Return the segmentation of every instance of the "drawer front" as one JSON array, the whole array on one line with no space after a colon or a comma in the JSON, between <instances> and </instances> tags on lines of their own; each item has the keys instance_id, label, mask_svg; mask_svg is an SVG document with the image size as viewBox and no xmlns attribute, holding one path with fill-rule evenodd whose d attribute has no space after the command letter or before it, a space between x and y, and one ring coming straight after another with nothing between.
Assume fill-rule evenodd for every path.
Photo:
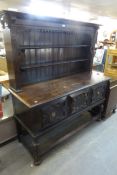
<instances>
[{"instance_id":1,"label":"drawer front","mask_svg":"<svg viewBox=\"0 0 117 175\"><path fill-rule=\"evenodd\" d=\"M69 102L68 101L69 107L69 114L73 114L78 112L82 110L88 106L89 104L90 106L91 100L91 93L90 89L87 90L86 88L84 91L79 93L75 93L71 95L70 95L68 100Z\"/></svg>"},{"instance_id":2,"label":"drawer front","mask_svg":"<svg viewBox=\"0 0 117 175\"><path fill-rule=\"evenodd\" d=\"M70 116L71 115L79 112L93 104L95 104L97 101L102 100L105 98L105 94L107 85L106 83L102 83L104 84L99 84L79 91L71 94L66 97L62 98L51 104L46 105L41 108L42 116L42 128L44 128L52 125Z\"/></svg>"},{"instance_id":3,"label":"drawer front","mask_svg":"<svg viewBox=\"0 0 117 175\"><path fill-rule=\"evenodd\" d=\"M93 87L92 88L92 103L94 103L105 98L106 88L107 87L106 83L104 84L97 85Z\"/></svg>"},{"instance_id":4,"label":"drawer front","mask_svg":"<svg viewBox=\"0 0 117 175\"><path fill-rule=\"evenodd\" d=\"M62 119L66 118L66 100L62 100L53 104L42 107L42 124L43 128L44 128L51 125L56 123L57 122L61 121Z\"/></svg>"}]
</instances>

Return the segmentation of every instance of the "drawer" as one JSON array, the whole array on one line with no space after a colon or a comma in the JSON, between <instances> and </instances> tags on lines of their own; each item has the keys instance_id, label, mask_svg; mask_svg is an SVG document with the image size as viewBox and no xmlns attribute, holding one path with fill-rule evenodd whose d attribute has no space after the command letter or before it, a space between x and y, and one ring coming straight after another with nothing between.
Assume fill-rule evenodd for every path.
<instances>
[{"instance_id":1,"label":"drawer","mask_svg":"<svg viewBox=\"0 0 117 175\"><path fill-rule=\"evenodd\" d=\"M71 94L68 98L69 110L70 110L69 113L71 114L76 113L87 107L90 103L91 99L90 89L86 90L83 91L83 92Z\"/></svg>"},{"instance_id":2,"label":"drawer","mask_svg":"<svg viewBox=\"0 0 117 175\"><path fill-rule=\"evenodd\" d=\"M94 103L105 98L106 89L107 87L106 83L104 84L97 85L93 87L92 88L92 103Z\"/></svg>"},{"instance_id":3,"label":"drawer","mask_svg":"<svg viewBox=\"0 0 117 175\"><path fill-rule=\"evenodd\" d=\"M42 127L44 128L51 125L56 123L57 122L61 121L62 119L66 118L67 114L66 113L67 109L66 111L66 106L67 104L65 99L63 100L62 100L58 102L54 103L50 105L45 105L45 106L41 108L42 114Z\"/></svg>"}]
</instances>

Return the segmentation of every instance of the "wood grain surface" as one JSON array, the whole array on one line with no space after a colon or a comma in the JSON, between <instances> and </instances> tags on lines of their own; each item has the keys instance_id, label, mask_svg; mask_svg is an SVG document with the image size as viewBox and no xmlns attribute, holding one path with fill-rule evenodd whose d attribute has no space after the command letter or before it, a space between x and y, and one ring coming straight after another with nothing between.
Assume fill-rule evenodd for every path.
<instances>
[{"instance_id":1,"label":"wood grain surface","mask_svg":"<svg viewBox=\"0 0 117 175\"><path fill-rule=\"evenodd\" d=\"M76 75L69 76L62 78L52 80L34 84L23 87L21 92L16 93L12 90L10 88L10 92L17 98L30 108L34 107L35 106L40 105L44 103L48 102L68 94L70 93L88 86L92 86L93 85L101 82L108 79L108 77L106 77L101 73L94 71L90 72L87 72L79 74L74 74Z\"/></svg>"}]
</instances>

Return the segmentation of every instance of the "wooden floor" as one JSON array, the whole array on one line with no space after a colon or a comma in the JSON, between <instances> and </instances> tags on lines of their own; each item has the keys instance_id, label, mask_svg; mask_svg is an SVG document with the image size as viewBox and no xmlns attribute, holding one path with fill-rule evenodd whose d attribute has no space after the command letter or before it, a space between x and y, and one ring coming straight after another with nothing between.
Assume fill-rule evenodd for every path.
<instances>
[{"instance_id":1,"label":"wooden floor","mask_svg":"<svg viewBox=\"0 0 117 175\"><path fill-rule=\"evenodd\" d=\"M116 113L109 118L105 121L100 122L96 122L77 133L72 137L65 142L62 143L55 148L46 155L41 165L36 167L32 166L32 159L26 149L17 141L15 141L1 148L0 149L0 175L117 175L117 113Z\"/></svg>"}]
</instances>

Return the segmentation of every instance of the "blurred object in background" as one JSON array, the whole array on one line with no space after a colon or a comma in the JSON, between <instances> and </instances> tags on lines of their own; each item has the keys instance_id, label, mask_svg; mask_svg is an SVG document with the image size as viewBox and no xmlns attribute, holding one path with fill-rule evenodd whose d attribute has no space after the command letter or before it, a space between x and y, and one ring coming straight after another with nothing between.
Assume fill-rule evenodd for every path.
<instances>
[{"instance_id":1,"label":"blurred object in background","mask_svg":"<svg viewBox=\"0 0 117 175\"><path fill-rule=\"evenodd\" d=\"M3 33L0 29L0 57L5 57L6 55L4 45Z\"/></svg>"},{"instance_id":2,"label":"blurred object in background","mask_svg":"<svg viewBox=\"0 0 117 175\"><path fill-rule=\"evenodd\" d=\"M117 49L108 49L107 52L106 57L105 70L104 71L105 75L106 75L114 79L117 79Z\"/></svg>"},{"instance_id":3,"label":"blurred object in background","mask_svg":"<svg viewBox=\"0 0 117 175\"><path fill-rule=\"evenodd\" d=\"M110 41L113 42L117 42L117 30L114 30L110 35Z\"/></svg>"},{"instance_id":4,"label":"blurred object in background","mask_svg":"<svg viewBox=\"0 0 117 175\"><path fill-rule=\"evenodd\" d=\"M2 102L2 85L0 83L0 118L3 117Z\"/></svg>"},{"instance_id":5,"label":"blurred object in background","mask_svg":"<svg viewBox=\"0 0 117 175\"><path fill-rule=\"evenodd\" d=\"M0 76L2 71L3 72L4 70L4 74L7 73L8 73L7 65L6 58L7 57L1 57L0 55Z\"/></svg>"},{"instance_id":6,"label":"blurred object in background","mask_svg":"<svg viewBox=\"0 0 117 175\"><path fill-rule=\"evenodd\" d=\"M0 55L1 57L5 57L6 56L5 49L0 47Z\"/></svg>"},{"instance_id":7,"label":"blurred object in background","mask_svg":"<svg viewBox=\"0 0 117 175\"><path fill-rule=\"evenodd\" d=\"M95 52L94 61L93 59L93 64L101 64L102 62L103 57L104 53L103 43L102 45L101 43L99 47L99 44L98 47Z\"/></svg>"},{"instance_id":8,"label":"blurred object in background","mask_svg":"<svg viewBox=\"0 0 117 175\"><path fill-rule=\"evenodd\" d=\"M114 45L116 45L112 42L108 40L110 39L105 38L107 39L104 39L104 41L99 41L96 46L97 47L96 50L93 62L93 68L98 71L104 72L104 68L106 60L107 50L109 48L113 46Z\"/></svg>"}]
</instances>

